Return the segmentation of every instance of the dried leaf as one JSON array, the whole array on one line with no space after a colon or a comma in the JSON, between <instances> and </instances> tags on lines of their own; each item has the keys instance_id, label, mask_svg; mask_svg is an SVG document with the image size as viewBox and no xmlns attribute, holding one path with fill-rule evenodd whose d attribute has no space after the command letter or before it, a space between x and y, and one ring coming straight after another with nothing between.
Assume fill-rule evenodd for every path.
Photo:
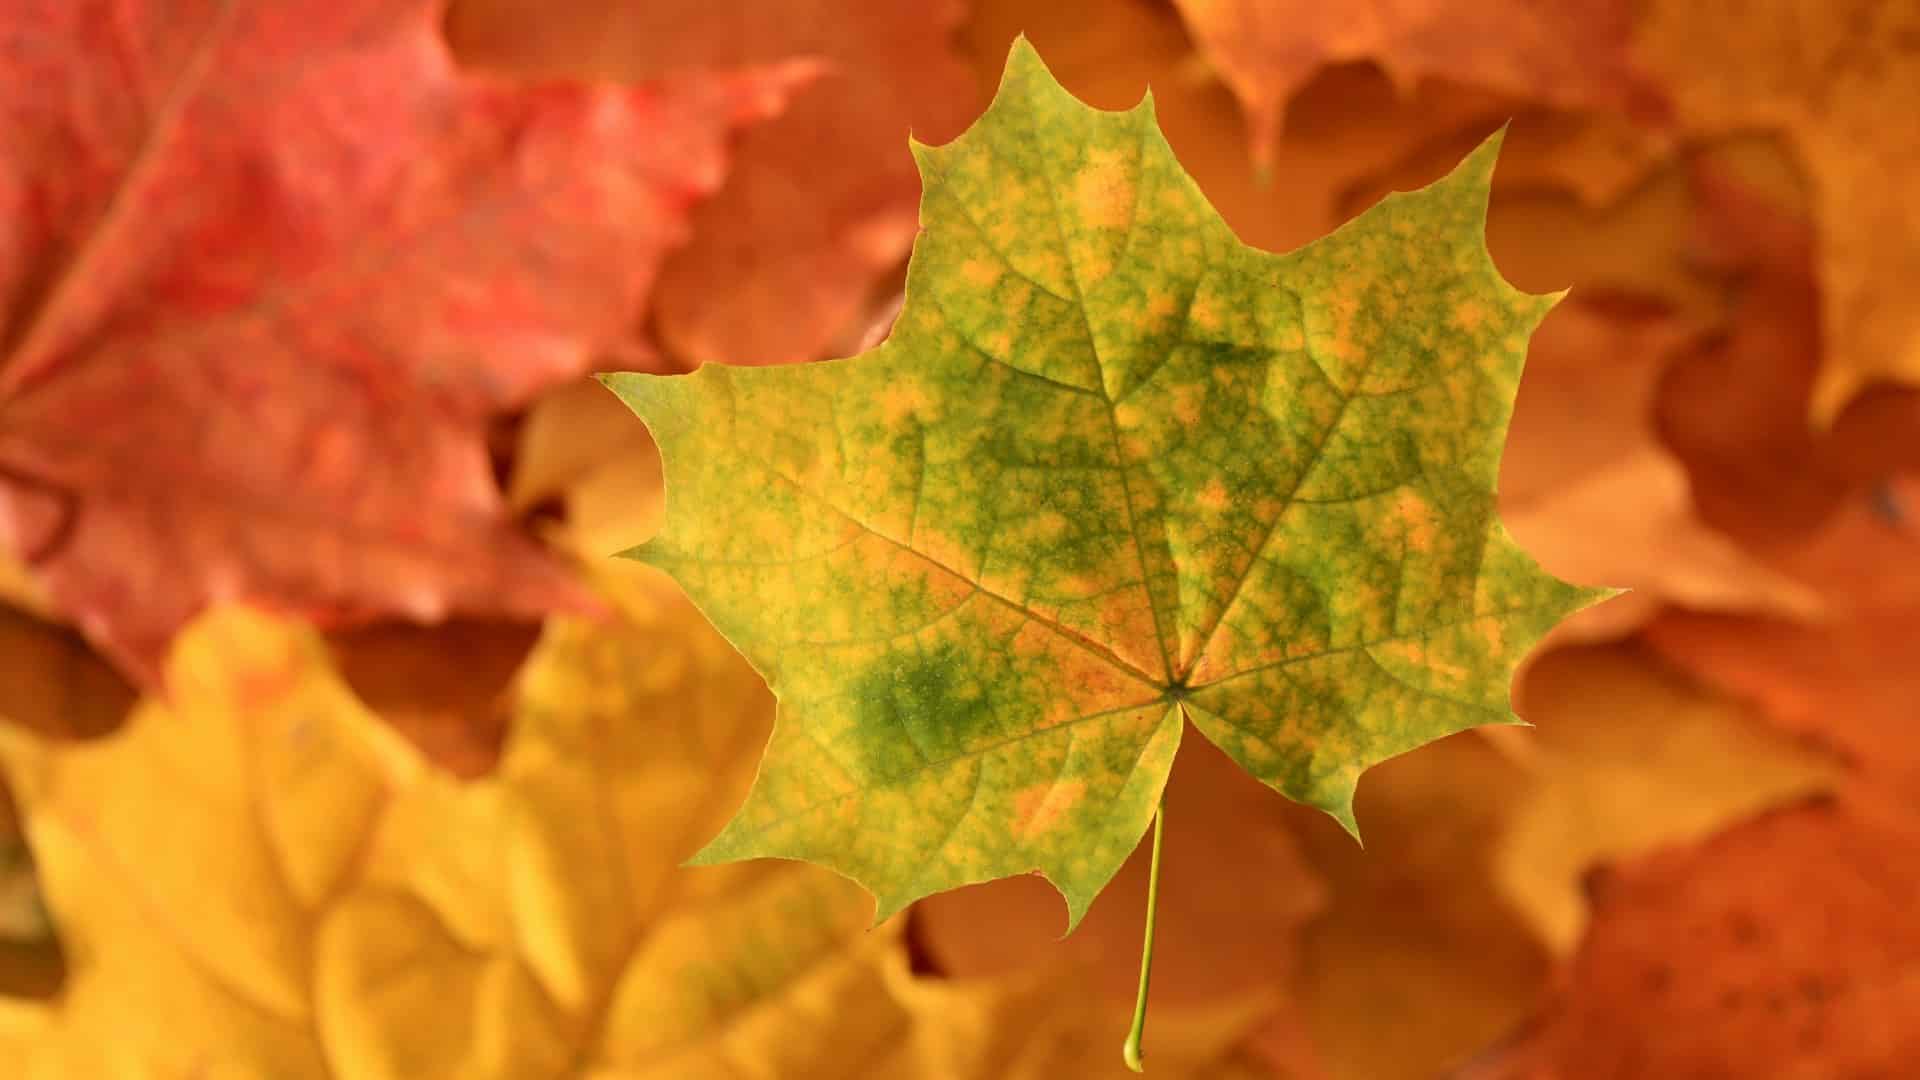
<instances>
[{"instance_id":1,"label":"dried leaf","mask_svg":"<svg viewBox=\"0 0 1920 1080\"><path fill-rule=\"evenodd\" d=\"M1690 838L1791 796L1831 785L1832 767L1821 756L1787 746L1742 711L1651 665L1639 647L1614 645L1554 650L1534 660L1518 681L1516 703L1537 729L1492 728L1439 741L1380 766L1364 786L1356 809L1369 841L1363 853L1317 819L1297 821L1313 866L1331 882L1331 904L1305 931L1296 995L1328 1076L1357 1080L1425 1080L1464 1062L1535 1011L1550 987L1555 953L1584 928L1586 912L1578 892L1593 860L1604 854L1636 855L1651 847ZM1270 1060L1284 1058L1300 1037L1282 1026L1254 1040ZM1700 754L1720 754L1726 764L1701 765Z\"/></svg>"},{"instance_id":2,"label":"dried leaf","mask_svg":"<svg viewBox=\"0 0 1920 1080\"><path fill-rule=\"evenodd\" d=\"M1701 254L1735 279L1741 298L1728 331L1674 358L1659 387L1654 419L1663 442L1688 471L1693 499L1703 520L1763 556L1780 562L1815 535L1841 509L1898 469L1920 470L1920 391L1890 392L1845 411L1823 430L1807 423L1809 408L1818 405L1820 349L1819 289L1813 275L1814 237L1808 223L1739 181L1711 168L1700 168L1693 179L1703 198Z\"/></svg>"},{"instance_id":3,"label":"dried leaf","mask_svg":"<svg viewBox=\"0 0 1920 1080\"><path fill-rule=\"evenodd\" d=\"M456 72L433 26L438 3L354 0L299 19L265 2L168 4L27 0L0 13L0 138L10 147L0 178L0 340L0 539L33 565L58 610L136 679L151 683L173 631L209 602L241 596L335 620L394 613L432 621L451 611L536 614L589 602L552 559L506 521L481 443L486 418L581 370L597 349L631 324L664 253L684 239L688 206L719 183L728 132L776 110L807 69L791 66L738 74L691 74L636 87L558 83L518 86Z\"/></svg>"},{"instance_id":4,"label":"dried leaf","mask_svg":"<svg viewBox=\"0 0 1920 1080\"><path fill-rule=\"evenodd\" d=\"M1781 732L1838 755L1847 765L1833 800L1779 812L1687 847L1614 866L1602 877L1594 902L1594 922L1566 974L1563 992L1512 1044L1490 1054L1473 1077L1556 1080L1638 1073L1653 1075L1898 1076L1920 1053L1909 1019L1920 1006L1920 943L1904 916L1920 894L1920 819L1912 793L1920 782L1920 743L1912 724L1916 677L1912 659L1919 640L1912 536L1849 550L1856 567L1888 586L1874 604L1855 601L1849 574L1833 616L1814 625L1726 615L1671 613L1648 626L1645 637L1665 656L1709 685L1751 703L1760 718Z\"/></svg>"},{"instance_id":5,"label":"dried leaf","mask_svg":"<svg viewBox=\"0 0 1920 1080\"><path fill-rule=\"evenodd\" d=\"M872 290L906 255L915 231L916 175L903 143L910 131L922 139L949 139L979 110L974 87L950 40L964 10L960 0L900 4L891 0L784 0L747 9L699 0L637 4L593 0L459 0L449 16L449 34L460 57L490 66L627 79L655 77L689 67L767 64L798 56L821 57L830 67L780 118L743 138L726 185L694 214L694 239L667 262L656 291L652 329L677 362L769 363L816 359L857 322Z\"/></svg>"},{"instance_id":6,"label":"dried leaf","mask_svg":"<svg viewBox=\"0 0 1920 1080\"><path fill-rule=\"evenodd\" d=\"M1473 1080L1578 1080L1625 1076L1893 1077L1905 1075L1920 1056L1920 1031L1910 1021L1920 1013L1920 938L1910 914L1920 902L1920 833L1910 815L1887 817L1847 802L1780 811L1695 847L1672 850L1617 867L1596 885L1594 925L1567 975L1567 990L1553 1010L1515 1040L1462 1075Z\"/></svg>"},{"instance_id":7,"label":"dried leaf","mask_svg":"<svg viewBox=\"0 0 1920 1080\"><path fill-rule=\"evenodd\" d=\"M1835 763L1770 732L1750 709L1696 687L1655 661L1644 647L1616 645L1555 650L1531 665L1517 694L1529 719L1538 726L1529 742L1532 782L1516 794L1495 855L1494 873L1505 895L1544 942L1557 953L1571 952L1586 928L1589 914L1580 885L1589 867L1661 847L1698 840L1767 809L1832 789L1840 773Z\"/></svg>"},{"instance_id":8,"label":"dried leaf","mask_svg":"<svg viewBox=\"0 0 1920 1080\"><path fill-rule=\"evenodd\" d=\"M1411 0L1374 0L1337 6L1264 2L1260 0L1174 0L1206 54L1248 111L1256 163L1271 163L1287 99L1323 64L1373 59L1404 89L1433 76L1484 85L1504 93L1565 108L1610 108L1660 116L1666 107L1658 89L1630 64L1627 47L1631 29L1631 7L1617 0L1570 5L1539 4L1518 0L1483 0L1471 5L1451 5Z\"/></svg>"},{"instance_id":9,"label":"dried leaf","mask_svg":"<svg viewBox=\"0 0 1920 1080\"><path fill-rule=\"evenodd\" d=\"M1486 1045L1533 1009L1549 975L1547 953L1498 892L1492 870L1493 852L1516 794L1529 782L1529 771L1484 737L1460 734L1387 762L1371 772L1355 806L1368 843L1363 851L1323 820L1300 820L1298 828L1312 864L1330 883L1328 912L1308 927L1301 946L1302 968L1295 987L1308 1032L1330 1076L1339 1080L1427 1080ZM1269 1060L1288 1058L1299 1035L1283 1027L1262 1033L1255 1042Z\"/></svg>"},{"instance_id":10,"label":"dried leaf","mask_svg":"<svg viewBox=\"0 0 1920 1080\"><path fill-rule=\"evenodd\" d=\"M1645 5L1634 53L1672 97L1679 124L1699 134L1776 129L1788 136L1810 181L1815 219L1821 231L1819 251L1821 365L1811 407L1816 418L1828 422L1859 391L1878 377L1920 383L1920 310L1909 298L1907 283L1920 277L1920 217L1912 213L1911 194L1920 175L1920 126L1911 122L1920 94L1920 6L1897 0L1748 0L1735 4L1702 4L1687 0L1661 0Z\"/></svg>"},{"instance_id":11,"label":"dried leaf","mask_svg":"<svg viewBox=\"0 0 1920 1080\"><path fill-rule=\"evenodd\" d=\"M0 605L0 723L16 723L49 737L84 738L105 734L119 727L133 704L136 692L116 670L94 653L76 632Z\"/></svg>"},{"instance_id":12,"label":"dried leaf","mask_svg":"<svg viewBox=\"0 0 1920 1080\"><path fill-rule=\"evenodd\" d=\"M651 631L556 623L531 659L501 779L460 786L427 769L332 676L318 636L247 611L208 615L182 640L169 671L172 705L148 704L121 735L70 749L10 736L5 753L54 910L77 966L61 1003L48 1011L29 1075L93 1075L116 1063L142 1073L221 1064L278 1075L416 1075L409 1062L468 1075L521 1075L578 1049L619 1058L635 1038L696 1037L745 1001L727 965L749 962L769 994L783 994L781 964L799 964L860 934L859 893L816 873L682 875L672 867L745 780L751 747L767 728L765 694L718 640L684 633L689 614ZM758 921L786 933L777 955L756 957L744 932ZM695 957L719 965L704 1001L675 966ZM701 718L698 725L643 723L678 711ZM673 943L692 934L698 952L676 962ZM661 1009L679 1003L678 1027L661 1023ZM713 959L714 941L750 951ZM705 902L678 908L676 893ZM435 1024L417 1020L428 1001Z\"/></svg>"},{"instance_id":13,"label":"dried leaf","mask_svg":"<svg viewBox=\"0 0 1920 1080\"><path fill-rule=\"evenodd\" d=\"M1813 626L1677 612L1656 621L1646 631L1651 643L1680 667L1728 693L1755 702L1765 719L1778 729L1839 753L1851 763L1861 782L1909 796L1920 787L1920 730L1912 722L1915 701L1920 699L1920 679L1911 662L1920 646L1920 615L1912 610L1870 613Z\"/></svg>"},{"instance_id":14,"label":"dried leaf","mask_svg":"<svg viewBox=\"0 0 1920 1080\"><path fill-rule=\"evenodd\" d=\"M918 1075L934 1080L950 1077L978 1077L982 1080L1052 1080L1065 1076L1095 1080L1133 1077L1115 1051L1127 1021L1123 1012L1117 1020L1109 1002L1072 973L1031 971L995 978L930 979L909 978L903 961L888 969L889 987L898 1003L917 1017ZM1213 1008L1154 1016L1151 1067L1154 1075L1198 1080L1275 1080L1268 1071L1248 1071L1231 1050L1257 1019L1266 1002L1259 995L1217 998ZM869 1074L878 1080L906 1074L877 1068ZM1308 1080L1289 1076L1279 1080Z\"/></svg>"},{"instance_id":15,"label":"dried leaf","mask_svg":"<svg viewBox=\"0 0 1920 1080\"><path fill-rule=\"evenodd\" d=\"M509 685L541 633L538 624L458 619L432 628L385 623L334 632L327 636L329 658L356 698L436 765L461 778L483 776L497 764L511 707Z\"/></svg>"},{"instance_id":16,"label":"dried leaf","mask_svg":"<svg viewBox=\"0 0 1920 1080\"><path fill-rule=\"evenodd\" d=\"M1685 468L1657 438L1653 420L1657 391L1683 345L1698 338L1682 319L1646 302L1588 294L1555 310L1535 336L1516 401L1500 480L1502 514L1517 539L1557 574L1579 580L1616 580L1659 598L1704 609L1767 611L1809 617L1823 604L1812 588L1764 564L1700 519Z\"/></svg>"}]
</instances>

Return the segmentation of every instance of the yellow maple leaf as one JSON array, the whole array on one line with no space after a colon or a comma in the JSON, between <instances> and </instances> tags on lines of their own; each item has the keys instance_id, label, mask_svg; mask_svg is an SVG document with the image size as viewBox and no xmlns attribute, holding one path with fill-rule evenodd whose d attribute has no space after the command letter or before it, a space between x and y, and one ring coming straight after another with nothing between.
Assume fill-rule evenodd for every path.
<instances>
[{"instance_id":1,"label":"yellow maple leaf","mask_svg":"<svg viewBox=\"0 0 1920 1080\"><path fill-rule=\"evenodd\" d=\"M1692 684L1630 644L1561 648L1538 659L1522 686L1531 719L1540 725L1527 747L1531 782L1516 794L1493 857L1494 879L1512 907L1557 956L1571 953L1590 920L1581 880L1594 865L1696 840L1768 809L1833 789L1842 775L1839 763L1767 730L1750 707Z\"/></svg>"},{"instance_id":2,"label":"yellow maple leaf","mask_svg":"<svg viewBox=\"0 0 1920 1080\"><path fill-rule=\"evenodd\" d=\"M245 609L208 615L179 646L169 670L172 704L146 703L121 735L68 749L9 734L3 754L74 970L66 992L24 1052L40 1075L436 1075L539 1075L586 1063L645 1064L776 993L860 935L865 914L858 893L821 874L682 875L673 868L729 797L712 773L742 759L766 732L765 694L715 639L681 633L672 619L602 628L565 620L551 625L529 663L517 708L517 730L497 780L461 785L433 771L368 713L330 670L318 636ZM755 927L777 931L780 947L751 957L751 979L734 970ZM735 1031L701 1048L724 1054Z\"/></svg>"},{"instance_id":3,"label":"yellow maple leaf","mask_svg":"<svg viewBox=\"0 0 1920 1080\"><path fill-rule=\"evenodd\" d=\"M520 676L512 735L496 777L462 783L434 769L351 695L313 630L243 608L212 612L181 637L168 670L169 702L147 701L118 735L87 745L48 743L15 728L0 729L0 750L72 968L63 995L51 1002L0 999L0 1055L23 1077L348 1077L1043 1076L1071 1061L1113 1064L1119 1036L1045 980L934 983L911 975L898 921L868 931L870 903L857 887L822 870L786 863L689 870L677 866L739 798L770 722L771 698L727 646L658 580L626 582L618 621L551 621ZM1241 1009L1179 1040L1194 1068L1218 1058L1254 1017Z\"/></svg>"}]
</instances>

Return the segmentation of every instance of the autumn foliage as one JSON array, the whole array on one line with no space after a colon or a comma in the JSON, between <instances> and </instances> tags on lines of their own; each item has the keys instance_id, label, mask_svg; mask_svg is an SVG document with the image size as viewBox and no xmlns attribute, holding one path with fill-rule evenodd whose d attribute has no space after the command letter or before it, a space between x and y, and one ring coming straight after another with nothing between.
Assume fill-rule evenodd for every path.
<instances>
[{"instance_id":1,"label":"autumn foliage","mask_svg":"<svg viewBox=\"0 0 1920 1080\"><path fill-rule=\"evenodd\" d=\"M1920 528L1920 214L1920 6L1904 0L1309 2L1232 0L621 2L614 0L0 0L0 1074L33 1077L1077 1077L1121 1074L1148 875L1144 830L1164 790L1166 834L1147 1059L1160 1076L1517 1079L1920 1076ZM1191 351L1291 340L1266 290L1293 297L1333 365L1262 373L1263 416L1187 415L1212 397L1166 393L1165 414L1219 439L1196 452L1112 411L1126 529L1095 478L1045 492L1059 522L994 535L1036 556L1016 572L964 562L980 489L986 457L1078 445L1089 427L1065 406L992 411L1016 375L1111 408L1156 377L1240 387ZM1162 168L1072 108L979 156L1010 52L1084 103L1151 113L1192 190L1120 216L1098 188L1048 250L1023 216L1057 162ZM797 832L803 810L893 768L876 724L972 755L952 702L982 699L965 720L1006 740L1005 815L949 777ZM1191 554L1236 527L1249 554L1279 535L1304 580L1320 544L1393 547L1401 590L1384 599L1367 558L1342 548L1301 639L1261 638L1240 590L1251 571ZM918 475L904 549L946 560L907 575L878 547L798 590L764 568L803 549L832 559L839 521L775 493L791 477L844 500L894 490ZM1157 709L1098 745L1131 764L1067 770L1035 741L1094 680L1049 665L1085 646L1153 692L1099 683L1099 710ZM981 659L1015 634L1002 609L916 637L914 663L845 647L888 620L914 621L924 580L1045 621L1059 641L1006 647L1038 668ZM1205 673L1340 649L1350 631L1385 671L1207 699ZM1426 231L1414 208L1465 182L1485 229ZM1483 242L1498 272L1454 292L1451 238ZM1527 598L1522 622L1487 625L1476 599L1494 579ZM1347 440L1348 399L1419 392ZM1469 533L1509 562L1462 577L1449 559ZM1053 301L1082 324L1096 374L1082 381ZM1317 464L1349 453L1362 490L1308 483ZM1484 491L1434 477L1433 464L1485 459ZM1492 710L1509 689L1523 728L1402 700ZM1436 622L1465 635L1403 647L1402 617ZM1123 245L1148 210L1166 215L1150 259ZM1308 525L1232 516L1300 499ZM1164 515L1168 552L1148 551L1133 515ZM976 352L1033 370L959 378ZM1278 763L1242 735L1283 731ZM645 542L658 568L611 556Z\"/></svg>"}]
</instances>

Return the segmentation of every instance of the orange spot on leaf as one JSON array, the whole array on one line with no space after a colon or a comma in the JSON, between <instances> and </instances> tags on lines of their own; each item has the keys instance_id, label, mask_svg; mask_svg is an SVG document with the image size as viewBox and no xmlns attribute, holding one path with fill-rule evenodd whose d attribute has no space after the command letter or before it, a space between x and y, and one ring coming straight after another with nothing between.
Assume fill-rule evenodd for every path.
<instances>
[{"instance_id":1,"label":"orange spot on leaf","mask_svg":"<svg viewBox=\"0 0 1920 1080\"><path fill-rule=\"evenodd\" d=\"M1084 800L1087 784L1078 780L1062 780L1050 783L1033 785L1016 793L1014 803L1015 816L1014 833L1025 840L1058 827L1064 817Z\"/></svg>"}]
</instances>

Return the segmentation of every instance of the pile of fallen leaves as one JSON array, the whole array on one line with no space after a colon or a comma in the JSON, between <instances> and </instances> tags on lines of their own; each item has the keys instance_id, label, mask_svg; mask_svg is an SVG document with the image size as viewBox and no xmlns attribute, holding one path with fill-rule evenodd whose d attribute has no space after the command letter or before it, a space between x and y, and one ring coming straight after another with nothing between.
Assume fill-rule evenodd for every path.
<instances>
[{"instance_id":1,"label":"pile of fallen leaves","mask_svg":"<svg viewBox=\"0 0 1920 1080\"><path fill-rule=\"evenodd\" d=\"M1171 147L1241 241L1286 251L1447 170L1505 124L1486 233L1500 273L1524 291L1572 290L1534 335L1500 471L1500 516L1517 541L1559 578L1631 589L1563 624L1521 669L1513 703L1537 727L1466 730L1368 771L1355 806L1364 851L1328 817L1281 798L1199 737L1188 740L1170 779L1150 1046L1156 1075L1289 1078L1900 1077L1920 1068L1920 539L1920 315L1905 290L1920 273L1920 6L1903 0L1298 3L1288 0L661 3L386 0L0 0L0 766L0 1056L18 1076L1095 1076L1116 1073L1136 977L1147 851L1137 850L1067 939L1060 896L1033 876L935 894L871 929L872 898L826 869L778 860L684 868L745 799L775 708L756 674L660 572L607 558L658 530L663 482L646 430L586 372L801 363L857 352L889 332L916 233L922 184L907 139L944 144L978 118L1022 32L1072 93L1101 108L1130 108L1149 86Z\"/></svg>"}]
</instances>

